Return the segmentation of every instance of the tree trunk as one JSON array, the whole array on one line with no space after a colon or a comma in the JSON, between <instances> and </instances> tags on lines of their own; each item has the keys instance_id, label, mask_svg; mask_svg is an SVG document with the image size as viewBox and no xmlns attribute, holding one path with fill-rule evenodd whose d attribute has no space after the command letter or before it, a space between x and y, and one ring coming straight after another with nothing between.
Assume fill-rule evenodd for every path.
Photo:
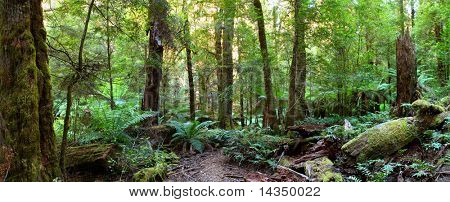
<instances>
[{"instance_id":1,"label":"tree trunk","mask_svg":"<svg viewBox=\"0 0 450 202\"><path fill-rule=\"evenodd\" d=\"M224 93L224 88L223 67L223 60L222 56L223 52L222 41L223 35L222 20L220 16L222 12L223 11L219 10L216 15L215 38L215 57L217 64L216 72L217 76L217 84L218 106L218 117L219 125L221 128L225 128L226 124L225 116Z\"/></svg>"},{"instance_id":2,"label":"tree trunk","mask_svg":"<svg viewBox=\"0 0 450 202\"><path fill-rule=\"evenodd\" d=\"M302 120L305 118L307 110L307 106L305 97L306 93L306 74L307 76L306 49L305 36L307 27L306 22L306 4L305 0L300 0L301 2L300 4L298 18L299 16L299 31L298 38L299 36L298 43L298 50L297 67L296 72L297 70L296 77L296 100L298 104L296 106L296 116L297 120Z\"/></svg>"},{"instance_id":3,"label":"tree trunk","mask_svg":"<svg viewBox=\"0 0 450 202\"><path fill-rule=\"evenodd\" d=\"M0 3L0 63L2 67L0 71L0 110L1 118L4 123L0 123L0 143L11 149L14 155L7 176L0 176L8 181L50 181L59 176L60 172L58 167L53 126L53 110L47 48L45 44L46 40L46 34L43 22L43 14L40 0L17 1L5 0Z\"/></svg>"},{"instance_id":4,"label":"tree trunk","mask_svg":"<svg viewBox=\"0 0 450 202\"><path fill-rule=\"evenodd\" d=\"M288 108L286 112L286 127L294 125L296 119L304 119L307 108L305 97L306 87L306 54L305 33L307 28L306 21L306 3L302 0L295 0L294 6L295 8L294 14L295 26L293 54L290 70L289 97L288 104Z\"/></svg>"},{"instance_id":5,"label":"tree trunk","mask_svg":"<svg viewBox=\"0 0 450 202\"><path fill-rule=\"evenodd\" d=\"M190 119L195 121L195 93L193 76L192 57L191 52L192 54L190 43L191 43L190 38L190 25L188 15L188 9L186 0L183 0L183 9L185 20L184 37L185 41L186 57L188 76L189 94Z\"/></svg>"},{"instance_id":6,"label":"tree trunk","mask_svg":"<svg viewBox=\"0 0 450 202\"><path fill-rule=\"evenodd\" d=\"M70 127L70 122L71 110L73 99L72 95L73 89L76 84L80 79L80 75L83 70L83 54L85 41L87 34L88 29L91 15L95 0L92 0L89 5L86 19L84 25L83 35L82 35L79 48L78 63L75 74L68 85L67 90L67 94L66 98L67 102L66 107L66 112L64 121L63 132L62 142L60 150L60 160L59 165L61 169L64 178L65 175L65 152L67 145L67 140L68 134Z\"/></svg>"},{"instance_id":7,"label":"tree trunk","mask_svg":"<svg viewBox=\"0 0 450 202\"><path fill-rule=\"evenodd\" d=\"M417 72L414 45L408 31L407 31L397 39L397 48L396 52L397 62L397 97L396 101L397 109L397 116L402 117L407 116L411 113L401 105L406 104L410 104L418 98L417 92Z\"/></svg>"},{"instance_id":8,"label":"tree trunk","mask_svg":"<svg viewBox=\"0 0 450 202\"><path fill-rule=\"evenodd\" d=\"M234 67L233 60L233 49L234 27L234 21L236 9L236 4L235 0L224 0L224 19L223 42L223 68L224 90L223 101L224 99L225 128L233 128L233 123L232 108L233 104L232 100L233 94L233 71Z\"/></svg>"},{"instance_id":9,"label":"tree trunk","mask_svg":"<svg viewBox=\"0 0 450 202\"><path fill-rule=\"evenodd\" d=\"M164 52L163 42L162 42L164 33L162 33L164 22L161 21L163 17L159 15L165 15L167 11L167 7L158 4L165 2L154 1L156 0L149 0L148 18L149 26L147 33L149 38L148 45L148 58L146 58L145 71L146 69L146 81L143 98L142 106L142 110L147 111L151 110L159 114L155 117L149 118L145 124L148 126L158 125L158 121L160 114L160 88L162 77L162 68ZM158 7L163 7L163 10L158 10L155 14L154 9Z\"/></svg>"},{"instance_id":10,"label":"tree trunk","mask_svg":"<svg viewBox=\"0 0 450 202\"><path fill-rule=\"evenodd\" d=\"M437 56L437 75L439 83L441 86L442 87L446 87L448 79L449 79L449 71L448 64L447 66L444 62L446 58L447 57L443 54L438 53ZM437 22L434 26L435 39L437 43L438 44L444 43L443 42L442 35L443 27L443 23L441 22Z\"/></svg>"},{"instance_id":11,"label":"tree trunk","mask_svg":"<svg viewBox=\"0 0 450 202\"><path fill-rule=\"evenodd\" d=\"M254 5L257 18L258 35L263 63L264 83L264 87L266 95L266 99L265 104L266 113L264 113L265 119L269 126L273 129L277 129L278 125L276 117L276 113L273 102L274 102L274 98L272 88L271 70L270 65L270 60L268 51L266 35L265 30L264 17L262 7L260 0L254 0Z\"/></svg>"},{"instance_id":12,"label":"tree trunk","mask_svg":"<svg viewBox=\"0 0 450 202\"><path fill-rule=\"evenodd\" d=\"M106 8L107 6L107 58L108 62L107 63L108 67L108 71L110 92L109 91L110 97L110 109L113 110L114 110L115 106L114 96L113 85L112 68L111 61L111 56L112 52L111 48L110 29L110 16L109 11L110 1L108 0L107 3Z\"/></svg>"}]
</instances>

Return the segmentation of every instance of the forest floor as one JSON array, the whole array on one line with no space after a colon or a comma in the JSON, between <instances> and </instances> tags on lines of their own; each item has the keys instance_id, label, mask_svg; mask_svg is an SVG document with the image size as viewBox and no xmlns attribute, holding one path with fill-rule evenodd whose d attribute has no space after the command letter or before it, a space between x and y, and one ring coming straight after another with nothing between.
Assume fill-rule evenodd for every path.
<instances>
[{"instance_id":1,"label":"forest floor","mask_svg":"<svg viewBox=\"0 0 450 202\"><path fill-rule=\"evenodd\" d=\"M244 177L250 173L250 172L254 172L254 168L250 168L245 166L240 166L235 163L230 161L230 159L223 154L222 150L215 150L180 159L179 165L170 172L167 181L172 182L241 182L245 181Z\"/></svg>"}]
</instances>

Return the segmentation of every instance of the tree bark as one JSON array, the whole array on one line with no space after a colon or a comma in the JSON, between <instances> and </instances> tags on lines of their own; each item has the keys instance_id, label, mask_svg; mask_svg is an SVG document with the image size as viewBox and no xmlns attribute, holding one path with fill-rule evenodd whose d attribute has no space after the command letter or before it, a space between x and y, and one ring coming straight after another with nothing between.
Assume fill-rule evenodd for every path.
<instances>
[{"instance_id":1,"label":"tree bark","mask_svg":"<svg viewBox=\"0 0 450 202\"><path fill-rule=\"evenodd\" d=\"M162 77L162 68L164 52L163 41L164 19L167 14L167 8L164 4L168 3L165 1L160 1L150 0L149 3L148 16L149 28L147 32L149 37L148 46L148 58L146 58L145 71L146 69L146 81L142 105L142 110L147 111L152 110L150 111L159 112L160 110L160 88ZM147 126L158 125L158 121L160 114L158 113L156 117L148 119L146 123ZM162 10L157 10L155 14L155 8L162 8Z\"/></svg>"},{"instance_id":2,"label":"tree bark","mask_svg":"<svg viewBox=\"0 0 450 202\"><path fill-rule=\"evenodd\" d=\"M233 128L233 116L232 112L233 100L232 101L233 93L233 71L234 67L233 60L233 49L234 27L234 21L236 9L236 4L235 0L224 0L224 19L223 42L223 69L224 93L223 98L224 102L225 128Z\"/></svg>"},{"instance_id":3,"label":"tree bark","mask_svg":"<svg viewBox=\"0 0 450 202\"><path fill-rule=\"evenodd\" d=\"M112 70L111 59L112 50L111 49L111 43L110 34L111 36L110 29L110 12L109 14L110 1L108 0L107 3L106 8L107 6L107 58L108 62L107 63L108 67L108 71L110 92L109 91L110 97L110 109L113 110L115 109L114 93L113 84Z\"/></svg>"},{"instance_id":4,"label":"tree bark","mask_svg":"<svg viewBox=\"0 0 450 202\"><path fill-rule=\"evenodd\" d=\"M225 116L224 93L224 89L223 66L223 56L222 58L223 50L222 42L223 34L223 22L221 17L219 16L223 13L221 12L223 11L219 10L216 15L215 36L215 57L217 64L216 72L217 76L217 83L218 105L218 117L219 125L221 128L225 128L226 124Z\"/></svg>"},{"instance_id":5,"label":"tree bark","mask_svg":"<svg viewBox=\"0 0 450 202\"><path fill-rule=\"evenodd\" d=\"M407 31L397 39L396 49L397 71L397 96L396 100L397 110L397 116L404 117L410 115L410 111L401 105L406 104L410 104L418 98L417 87L417 71L415 54L414 45L408 31Z\"/></svg>"},{"instance_id":6,"label":"tree bark","mask_svg":"<svg viewBox=\"0 0 450 202\"><path fill-rule=\"evenodd\" d=\"M276 113L273 102L274 102L274 98L272 88L272 81L271 74L270 61L267 44L265 29L264 17L262 7L260 0L254 0L254 5L257 18L258 35L263 63L264 87L266 95L266 99L265 103L266 113L264 113L265 119L268 125L273 129L277 129L278 125L276 117Z\"/></svg>"},{"instance_id":7,"label":"tree bark","mask_svg":"<svg viewBox=\"0 0 450 202\"><path fill-rule=\"evenodd\" d=\"M289 90L288 103L288 107L286 111L286 122L285 127L293 126L295 124L296 104L297 106L296 99L296 84L298 56L299 42L299 32L300 32L298 20L299 12L300 0L295 0L294 5L294 27L295 25L294 32L293 55L291 64L289 72L290 73L289 80Z\"/></svg>"},{"instance_id":8,"label":"tree bark","mask_svg":"<svg viewBox=\"0 0 450 202\"><path fill-rule=\"evenodd\" d=\"M190 43L191 43L190 38L190 25L188 15L188 9L186 0L183 0L183 10L185 19L184 36L185 44L184 44L186 51L186 58L188 75L189 95L190 118L192 121L195 120L195 93L193 76L192 57L192 53Z\"/></svg>"},{"instance_id":9,"label":"tree bark","mask_svg":"<svg viewBox=\"0 0 450 202\"><path fill-rule=\"evenodd\" d=\"M307 28L306 19L306 2L303 0L295 0L294 5L295 9L294 13L295 27L294 40L293 55L290 70L289 97L288 104L288 108L286 114L286 127L291 126L295 124L295 120L300 119L300 120L305 118L307 107L305 96L306 90L306 77L307 73L306 64L306 51L305 34Z\"/></svg>"},{"instance_id":10,"label":"tree bark","mask_svg":"<svg viewBox=\"0 0 450 202\"><path fill-rule=\"evenodd\" d=\"M441 86L442 87L446 87L448 79L449 79L449 71L448 64L447 66L444 62L446 58L447 57L443 54L438 53L436 58L437 60L437 75L439 83ZM437 22L434 26L435 39L437 43L438 44L444 43L443 42L442 34L443 28L443 23L441 22Z\"/></svg>"},{"instance_id":11,"label":"tree bark","mask_svg":"<svg viewBox=\"0 0 450 202\"><path fill-rule=\"evenodd\" d=\"M60 172L58 167L53 126L53 109L50 76L48 65L48 56L46 44L46 33L43 23L43 13L40 0L15 1L11 0L5 0L0 3L0 67L0 112L2 118L0 143L12 150L13 154L12 162L9 168L9 175L5 177L7 181L50 181L59 176Z\"/></svg>"},{"instance_id":12,"label":"tree bark","mask_svg":"<svg viewBox=\"0 0 450 202\"><path fill-rule=\"evenodd\" d=\"M305 97L306 93L306 77L307 73L306 50L306 45L305 38L307 26L306 23L306 0L299 0L301 1L299 9L299 30L299 41L298 45L299 45L297 62L296 85L296 99L298 104L296 106L296 116L297 120L302 120L305 118L307 110L307 106Z\"/></svg>"}]
</instances>

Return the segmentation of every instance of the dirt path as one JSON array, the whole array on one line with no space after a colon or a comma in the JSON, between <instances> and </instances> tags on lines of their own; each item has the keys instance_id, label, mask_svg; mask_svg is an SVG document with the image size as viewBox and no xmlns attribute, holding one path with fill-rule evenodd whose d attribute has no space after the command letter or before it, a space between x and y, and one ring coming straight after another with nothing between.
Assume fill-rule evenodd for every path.
<instances>
[{"instance_id":1,"label":"dirt path","mask_svg":"<svg viewBox=\"0 0 450 202\"><path fill-rule=\"evenodd\" d=\"M172 182L236 182L240 182L244 181L244 177L250 172L250 169L244 168L230 162L228 158L222 154L222 151L212 151L185 158L181 158L179 165L172 171L169 174L167 181Z\"/></svg>"}]
</instances>

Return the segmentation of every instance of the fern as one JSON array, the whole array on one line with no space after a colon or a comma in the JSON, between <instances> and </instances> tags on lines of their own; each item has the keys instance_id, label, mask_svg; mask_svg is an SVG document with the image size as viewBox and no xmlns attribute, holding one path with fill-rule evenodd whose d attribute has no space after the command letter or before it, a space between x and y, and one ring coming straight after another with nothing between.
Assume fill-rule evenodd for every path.
<instances>
[{"instance_id":1,"label":"fern","mask_svg":"<svg viewBox=\"0 0 450 202\"><path fill-rule=\"evenodd\" d=\"M147 112L143 114L138 115L129 120L119 128L121 128L121 130L123 130L129 127L137 124L142 122L147 119L153 117L158 113L156 112L154 112L150 111L152 112Z\"/></svg>"},{"instance_id":2,"label":"fern","mask_svg":"<svg viewBox=\"0 0 450 202\"><path fill-rule=\"evenodd\" d=\"M174 121L172 121L168 124L176 129L176 133L172 137L171 143L176 147L179 147L183 145L187 144L193 149L201 153L203 152L205 147L206 141L206 137L205 135L208 131L208 127L216 123L217 122L208 121L201 123L197 121L191 122L182 123Z\"/></svg>"}]
</instances>

